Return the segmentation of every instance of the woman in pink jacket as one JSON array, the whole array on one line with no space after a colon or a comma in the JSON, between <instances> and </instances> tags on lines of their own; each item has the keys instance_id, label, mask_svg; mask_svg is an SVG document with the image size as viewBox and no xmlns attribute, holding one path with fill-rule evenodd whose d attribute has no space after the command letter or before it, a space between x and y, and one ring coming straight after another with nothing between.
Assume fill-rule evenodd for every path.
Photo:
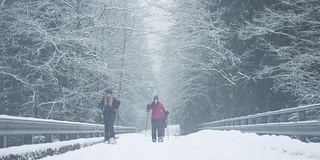
<instances>
[{"instance_id":1,"label":"woman in pink jacket","mask_svg":"<svg viewBox=\"0 0 320 160\"><path fill-rule=\"evenodd\" d=\"M164 133L164 129L165 127L163 121L164 123L164 114L166 111L162 103L158 101L158 96L154 96L154 98L153 102L147 105L147 112L152 111L151 121L152 129L152 141L155 142L156 142L156 138L158 134L158 142L163 142Z\"/></svg>"}]
</instances>

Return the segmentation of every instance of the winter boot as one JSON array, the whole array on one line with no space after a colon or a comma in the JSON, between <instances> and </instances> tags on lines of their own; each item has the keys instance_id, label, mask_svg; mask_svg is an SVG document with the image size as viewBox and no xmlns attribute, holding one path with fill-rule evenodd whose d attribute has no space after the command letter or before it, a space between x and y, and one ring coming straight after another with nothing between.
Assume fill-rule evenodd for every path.
<instances>
[{"instance_id":1,"label":"winter boot","mask_svg":"<svg viewBox=\"0 0 320 160\"><path fill-rule=\"evenodd\" d=\"M156 139L152 139L152 142L156 142Z\"/></svg>"},{"instance_id":2,"label":"winter boot","mask_svg":"<svg viewBox=\"0 0 320 160\"><path fill-rule=\"evenodd\" d=\"M158 142L163 142L163 138L161 137L159 137L158 140Z\"/></svg>"},{"instance_id":3,"label":"winter boot","mask_svg":"<svg viewBox=\"0 0 320 160\"><path fill-rule=\"evenodd\" d=\"M114 138L110 138L109 140L109 144L116 144L116 140Z\"/></svg>"}]
</instances>

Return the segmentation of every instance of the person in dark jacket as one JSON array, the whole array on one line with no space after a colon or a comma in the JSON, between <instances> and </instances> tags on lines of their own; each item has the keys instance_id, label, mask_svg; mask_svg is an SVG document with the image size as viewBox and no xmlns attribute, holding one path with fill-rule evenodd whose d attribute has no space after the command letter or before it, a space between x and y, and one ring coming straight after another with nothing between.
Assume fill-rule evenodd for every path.
<instances>
[{"instance_id":1,"label":"person in dark jacket","mask_svg":"<svg viewBox=\"0 0 320 160\"><path fill-rule=\"evenodd\" d=\"M164 132L164 114L166 111L162 103L158 101L158 96L154 96L154 98L153 102L147 105L147 112L153 111L152 112L151 118L152 134L152 141L155 142L158 134L158 142L163 142Z\"/></svg>"},{"instance_id":2,"label":"person in dark jacket","mask_svg":"<svg viewBox=\"0 0 320 160\"><path fill-rule=\"evenodd\" d=\"M104 141L108 142L109 143L115 143L116 141L115 142L114 124L116 116L116 112L118 109L120 105L120 101L113 97L112 92L112 88L106 88L103 93L103 97L99 105L100 110L102 111L103 115L105 130L105 137Z\"/></svg>"}]
</instances>

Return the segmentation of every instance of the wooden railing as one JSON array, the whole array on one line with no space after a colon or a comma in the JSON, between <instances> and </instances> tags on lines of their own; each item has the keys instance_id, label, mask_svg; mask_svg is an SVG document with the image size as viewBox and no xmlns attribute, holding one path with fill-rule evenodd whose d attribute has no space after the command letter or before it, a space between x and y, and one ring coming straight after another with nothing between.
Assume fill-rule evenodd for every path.
<instances>
[{"instance_id":1,"label":"wooden railing","mask_svg":"<svg viewBox=\"0 0 320 160\"><path fill-rule=\"evenodd\" d=\"M270 134L293 135L297 135L301 141L305 141L305 136L320 136L320 120L308 120L306 115L307 111L316 110L320 109L320 104L311 104L313 105L302 106L294 108L285 109L274 111L239 117L216 121L200 124L199 127L200 130L206 129L219 130L239 130L245 132L253 132L261 134ZM296 119L292 121L288 117L293 114L296 114Z\"/></svg>"},{"instance_id":2,"label":"wooden railing","mask_svg":"<svg viewBox=\"0 0 320 160\"><path fill-rule=\"evenodd\" d=\"M0 148L4 148L8 146L8 137L11 136L20 135L24 137L24 144L34 144L34 136L39 135L43 135L45 138L45 142L49 143L53 141L53 135L59 135L59 140L64 141L72 139L83 138L98 137L104 134L104 125L73 122L61 121L41 119L17 117L4 115L0 115ZM135 132L135 127L115 126L115 131L119 133L126 133Z\"/></svg>"}]
</instances>

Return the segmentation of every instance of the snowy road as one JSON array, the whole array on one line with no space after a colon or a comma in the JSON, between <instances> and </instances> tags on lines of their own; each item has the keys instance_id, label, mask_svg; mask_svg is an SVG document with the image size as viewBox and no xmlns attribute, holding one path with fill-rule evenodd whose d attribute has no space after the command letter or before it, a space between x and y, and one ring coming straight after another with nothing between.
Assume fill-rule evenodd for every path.
<instances>
[{"instance_id":1,"label":"snowy road","mask_svg":"<svg viewBox=\"0 0 320 160\"><path fill-rule=\"evenodd\" d=\"M255 134L243 134L237 131L211 131L207 130L185 136L172 136L163 143L151 143L149 135L136 133L121 135L116 145L100 144L78 150L57 156L44 158L43 160L128 160L320 160L320 144L309 143L309 144L294 140L284 136L258 136Z\"/></svg>"}]
</instances>

